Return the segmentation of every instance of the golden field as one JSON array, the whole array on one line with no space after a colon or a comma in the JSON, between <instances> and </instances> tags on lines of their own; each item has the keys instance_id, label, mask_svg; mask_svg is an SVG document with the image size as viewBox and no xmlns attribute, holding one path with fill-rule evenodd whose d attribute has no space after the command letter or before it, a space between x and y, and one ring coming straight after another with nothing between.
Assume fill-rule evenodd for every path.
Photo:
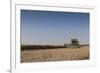
<instances>
[{"instance_id":1,"label":"golden field","mask_svg":"<svg viewBox=\"0 0 100 73\"><path fill-rule=\"evenodd\" d=\"M83 46L79 48L62 48L56 49L58 48L54 49L46 49L32 50L22 50L21 53L21 62L23 63L34 62L38 62L53 61L61 61L76 60L85 60L89 59L89 54L90 54L89 50L89 46Z\"/></svg>"}]
</instances>

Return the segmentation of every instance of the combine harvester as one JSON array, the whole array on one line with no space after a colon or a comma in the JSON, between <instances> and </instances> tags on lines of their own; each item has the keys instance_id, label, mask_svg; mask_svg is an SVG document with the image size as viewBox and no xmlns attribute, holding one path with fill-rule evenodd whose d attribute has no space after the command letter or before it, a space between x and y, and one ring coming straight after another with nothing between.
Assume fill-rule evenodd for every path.
<instances>
[{"instance_id":1,"label":"combine harvester","mask_svg":"<svg viewBox=\"0 0 100 73\"><path fill-rule=\"evenodd\" d=\"M80 45L78 40L76 39L71 39L71 40L70 44L64 44L65 48L80 48Z\"/></svg>"}]
</instances>

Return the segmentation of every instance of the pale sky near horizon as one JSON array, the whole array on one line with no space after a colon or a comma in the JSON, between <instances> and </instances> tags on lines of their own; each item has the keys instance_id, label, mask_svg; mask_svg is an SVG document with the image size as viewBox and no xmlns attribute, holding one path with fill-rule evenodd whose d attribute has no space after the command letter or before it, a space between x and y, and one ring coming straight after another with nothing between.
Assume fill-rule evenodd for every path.
<instances>
[{"instance_id":1,"label":"pale sky near horizon","mask_svg":"<svg viewBox=\"0 0 100 73\"><path fill-rule=\"evenodd\" d=\"M69 12L62 12L48 11L44 11L28 10L21 10L21 44L32 45L63 45L64 43L68 43L71 38L77 38L79 40L80 44L89 44L89 13L85 13Z\"/></svg>"}]
</instances>

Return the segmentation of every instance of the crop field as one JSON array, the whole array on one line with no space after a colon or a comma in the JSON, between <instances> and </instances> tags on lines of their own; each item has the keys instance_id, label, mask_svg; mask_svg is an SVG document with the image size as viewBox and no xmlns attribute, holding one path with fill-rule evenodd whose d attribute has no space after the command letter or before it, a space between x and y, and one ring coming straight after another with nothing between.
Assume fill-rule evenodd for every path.
<instances>
[{"instance_id":1,"label":"crop field","mask_svg":"<svg viewBox=\"0 0 100 73\"><path fill-rule=\"evenodd\" d=\"M37 46L39 47L35 46L36 49L35 50L33 46L33 50L31 45L31 47L29 46L22 46L21 49L21 63L37 62L41 62L52 61L66 61L81 60L88 60L89 58L90 53L89 50L90 50L89 47L90 46L85 45L83 46L82 46L79 48L66 48L62 46L56 47L52 46L54 47L50 46L52 47L48 46L43 47L39 46Z\"/></svg>"}]
</instances>

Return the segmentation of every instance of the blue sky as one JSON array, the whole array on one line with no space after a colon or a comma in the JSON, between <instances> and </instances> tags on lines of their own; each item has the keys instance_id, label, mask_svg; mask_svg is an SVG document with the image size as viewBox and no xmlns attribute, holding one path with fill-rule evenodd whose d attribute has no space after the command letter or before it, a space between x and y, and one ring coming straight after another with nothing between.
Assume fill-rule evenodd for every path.
<instances>
[{"instance_id":1,"label":"blue sky","mask_svg":"<svg viewBox=\"0 0 100 73\"><path fill-rule=\"evenodd\" d=\"M77 38L80 42L80 44L88 44L89 42L89 13L84 13L68 12L64 12L44 11L28 10L21 10L21 44L32 45L63 45L64 43L68 43L70 39L75 38Z\"/></svg>"}]
</instances>

